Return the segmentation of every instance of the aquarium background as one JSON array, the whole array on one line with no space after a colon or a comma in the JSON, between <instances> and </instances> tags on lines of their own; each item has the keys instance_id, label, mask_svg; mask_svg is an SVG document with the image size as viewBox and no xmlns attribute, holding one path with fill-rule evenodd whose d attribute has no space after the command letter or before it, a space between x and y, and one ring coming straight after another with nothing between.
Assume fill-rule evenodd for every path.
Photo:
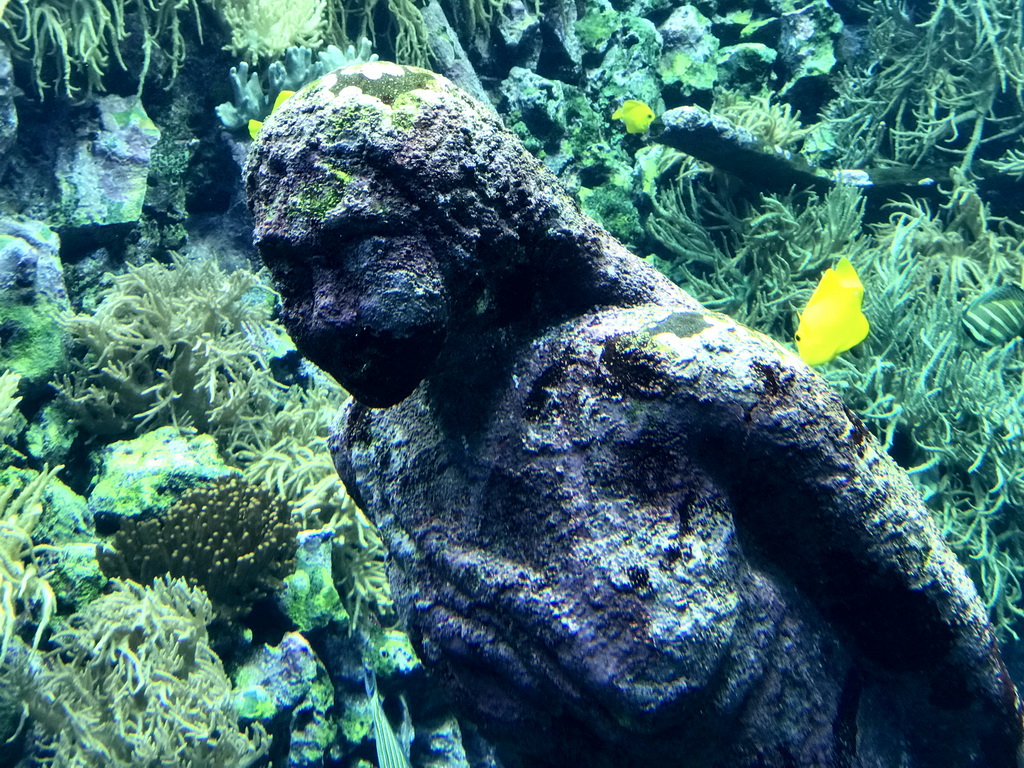
<instances>
[{"instance_id":1,"label":"aquarium background","mask_svg":"<svg viewBox=\"0 0 1024 768\"><path fill-rule=\"evenodd\" d=\"M1024 11L1015 0L732 2L493 0L366 0L0 0L0 673L0 764L139 765L140 755L172 765L363 765L378 762L371 724L381 708L418 765L488 765L489 749L433 689L393 614L380 543L373 524L344 492L327 448L330 425L347 394L297 353L278 320L279 298L253 252L241 170L249 142L283 97L337 67L378 58L432 68L487 103L597 221L707 306L791 346L799 315L824 271L846 256L861 275L870 333L863 342L817 369L913 479L982 596L1015 679L1024 676L1019 640L1024 630L1024 355L1024 249ZM781 190L765 171L725 172L700 151L687 155L660 142L661 113L694 106L750 135L762 154L817 173L823 183ZM1004 323L979 340L963 320L998 302ZM636 122L620 109L638 101L656 117ZM365 664L380 683L368 697Z\"/></svg>"}]
</instances>

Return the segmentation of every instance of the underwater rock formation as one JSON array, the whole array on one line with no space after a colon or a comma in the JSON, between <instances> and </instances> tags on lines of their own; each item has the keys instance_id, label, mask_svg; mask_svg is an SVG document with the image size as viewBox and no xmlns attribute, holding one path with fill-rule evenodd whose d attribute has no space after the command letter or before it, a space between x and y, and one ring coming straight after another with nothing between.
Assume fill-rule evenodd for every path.
<instances>
[{"instance_id":1,"label":"underwater rock formation","mask_svg":"<svg viewBox=\"0 0 1024 768\"><path fill-rule=\"evenodd\" d=\"M247 160L247 183L259 251L282 291L284 322L301 350L353 392L332 445L338 470L352 495L376 520L390 552L393 594L422 658L462 712L483 728L508 766L929 766L1014 766L1022 735L1019 703L974 588L941 539L908 479L820 378L779 344L702 307L589 220L492 114L442 78L422 70L379 63L335 71L288 101L265 124Z\"/></svg>"}]
</instances>

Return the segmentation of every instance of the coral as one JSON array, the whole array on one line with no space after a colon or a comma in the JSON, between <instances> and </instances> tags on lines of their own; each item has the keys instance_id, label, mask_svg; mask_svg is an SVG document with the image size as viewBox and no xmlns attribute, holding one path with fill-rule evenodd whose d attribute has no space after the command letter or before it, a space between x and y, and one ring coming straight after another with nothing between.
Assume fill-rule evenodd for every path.
<instances>
[{"instance_id":1,"label":"coral","mask_svg":"<svg viewBox=\"0 0 1024 768\"><path fill-rule=\"evenodd\" d=\"M652 212L646 223L649 234L662 246L661 255L651 260L681 286L701 297L704 306L727 313L746 324L780 339L793 339L793 313L804 305L823 270L843 254L859 265L868 242L862 230L863 201L855 187L837 187L823 197L810 193L781 196L765 195L755 205L712 193L704 182L705 174L696 164L686 163L674 180L664 185L653 195Z\"/></svg>"},{"instance_id":2,"label":"coral","mask_svg":"<svg viewBox=\"0 0 1024 768\"><path fill-rule=\"evenodd\" d=\"M6 452L15 450L9 446L20 434L26 426L26 422L18 407L22 398L16 394L22 377L11 371L2 371L0 375L0 456L4 456Z\"/></svg>"},{"instance_id":3,"label":"coral","mask_svg":"<svg viewBox=\"0 0 1024 768\"><path fill-rule=\"evenodd\" d=\"M0 661L5 660L15 632L24 621L31 621L36 626L31 647L37 648L52 618L56 603L52 588L36 563L36 558L43 548L33 542L32 535L42 514L41 496L46 487L62 467L57 466L39 473L28 471L13 475L9 472L5 473L0 484L0 632L2 639L0 650ZM28 618L19 608L19 603L30 608Z\"/></svg>"},{"instance_id":4,"label":"coral","mask_svg":"<svg viewBox=\"0 0 1024 768\"><path fill-rule=\"evenodd\" d=\"M247 613L255 601L270 594L282 585L284 578L294 569L297 531L291 523L288 505L273 493L234 477L228 477L188 491L160 517L147 519L127 518L113 538L113 547L99 546L96 555L105 574L145 583L164 574L183 578L204 588L220 616L231 620Z\"/></svg>"},{"instance_id":5,"label":"coral","mask_svg":"<svg viewBox=\"0 0 1024 768\"><path fill-rule=\"evenodd\" d=\"M1024 144L1018 143L1019 147L1009 149L998 159L984 163L998 172L1005 174L1019 181L1024 180Z\"/></svg>"},{"instance_id":6,"label":"coral","mask_svg":"<svg viewBox=\"0 0 1024 768\"><path fill-rule=\"evenodd\" d=\"M733 91L721 89L716 91L713 113L723 116L735 125L747 130L770 147L792 150L798 149L800 142L809 130L802 126L799 112L794 112L790 104L780 104L768 90L745 97Z\"/></svg>"},{"instance_id":7,"label":"coral","mask_svg":"<svg viewBox=\"0 0 1024 768\"><path fill-rule=\"evenodd\" d=\"M252 64L257 64L259 60L279 56L292 46L321 47L327 23L325 0L214 0L214 5L231 30L231 40L227 47L236 55L247 57Z\"/></svg>"},{"instance_id":8,"label":"coral","mask_svg":"<svg viewBox=\"0 0 1024 768\"><path fill-rule=\"evenodd\" d=\"M333 531L334 579L339 585L345 606L351 618L350 629L359 621L366 606L382 614L391 608L391 600L383 560L383 549L375 527L349 498L334 468L327 445L330 422L347 397L337 386L323 378L307 389L291 388L279 409L258 418L248 419L229 431L226 441L230 455L250 482L266 485L291 503L294 519L307 528L326 526Z\"/></svg>"},{"instance_id":9,"label":"coral","mask_svg":"<svg viewBox=\"0 0 1024 768\"><path fill-rule=\"evenodd\" d=\"M137 39L143 58L142 71L137 75L140 91L144 84L155 48L162 50L171 64L172 74L176 74L183 62L186 54L179 13L193 13L198 23L199 11L197 0L149 0L145 3L126 0L2 0L0 4L0 30L10 44L15 55L29 62L34 74L34 87L41 97L50 90L61 92L70 97L83 89L87 92L104 90L103 79L113 60L122 69L126 69L121 47L129 37L125 17L131 13L137 13L142 33Z\"/></svg>"},{"instance_id":10,"label":"coral","mask_svg":"<svg viewBox=\"0 0 1024 768\"><path fill-rule=\"evenodd\" d=\"M385 612L390 605L383 568L382 549L372 525L350 503L330 459L326 443L330 419L346 398L345 393L320 375L307 386L277 384L271 372L263 339L280 328L270 319L275 297L254 273L239 269L227 275L213 263L175 256L172 266L150 263L115 277L93 313L78 313L67 322L73 337L85 350L72 372L58 384L68 408L83 427L95 435L144 434L139 439L158 443L150 447L125 445L116 450L107 448L107 458L130 461L133 476L149 476L158 496L180 486L180 482L161 487L167 473L154 474L152 461L134 468L140 459L169 453L160 445L178 437L181 429L173 429L170 437L153 429L162 425L189 425L212 434L232 462L251 483L263 483L291 505L294 519L306 527L332 525L339 554L335 576L350 614L357 617L367 605ZM93 492L96 514L138 504L137 492L115 472ZM200 473L217 462L199 457L194 463ZM215 447L207 445L204 457Z\"/></svg>"},{"instance_id":11,"label":"coral","mask_svg":"<svg viewBox=\"0 0 1024 768\"><path fill-rule=\"evenodd\" d=\"M948 165L951 157L966 172L983 146L1016 132L1024 102L1024 9L1017 0L946 0L920 9L891 0L873 5L868 55L859 57L838 84L839 95L827 112L843 168L891 163Z\"/></svg>"},{"instance_id":12,"label":"coral","mask_svg":"<svg viewBox=\"0 0 1024 768\"><path fill-rule=\"evenodd\" d=\"M269 750L269 741L258 723L240 732L229 679L209 644L206 627L213 615L211 604L201 590L165 576L146 587L130 582L113 581L110 591L70 618L67 626L52 638L55 646L23 694L40 742L39 762L44 765L119 768L149 765L205 766L212 768L232 768L252 765Z\"/></svg>"},{"instance_id":13,"label":"coral","mask_svg":"<svg viewBox=\"0 0 1024 768\"><path fill-rule=\"evenodd\" d=\"M375 47L381 48L376 29L375 17L379 14L388 22L389 32L393 33L393 56L388 57L400 62L425 66L430 60L427 28L420 8L411 0L386 0L386 13L381 14L377 7L379 0L346 0L342 2L336 0L327 5L328 30L326 38L345 41L366 38L373 42Z\"/></svg>"},{"instance_id":14,"label":"coral","mask_svg":"<svg viewBox=\"0 0 1024 768\"><path fill-rule=\"evenodd\" d=\"M270 295L255 274L242 268L226 274L213 261L189 259L175 254L171 266L150 262L113 277L94 313L75 313L66 324L80 351L70 375L61 378L58 387L78 421L93 434L120 435L137 434L161 425L192 426L205 431L248 414L255 415L271 409L278 385L273 381L265 355L251 339L252 328L268 322L274 303L263 300Z\"/></svg>"},{"instance_id":15,"label":"coral","mask_svg":"<svg viewBox=\"0 0 1024 768\"><path fill-rule=\"evenodd\" d=\"M377 60L377 55L372 53L370 41L362 37L358 42L358 46L351 44L344 50L331 44L317 54L317 61L313 62L313 52L310 48L291 46L285 51L283 60L273 61L263 76L244 61L230 69L230 78L232 83L233 101L218 105L216 111L222 123L231 130L246 129L250 120L263 121L270 113L273 105L282 90L297 90L327 72L342 66Z\"/></svg>"}]
</instances>

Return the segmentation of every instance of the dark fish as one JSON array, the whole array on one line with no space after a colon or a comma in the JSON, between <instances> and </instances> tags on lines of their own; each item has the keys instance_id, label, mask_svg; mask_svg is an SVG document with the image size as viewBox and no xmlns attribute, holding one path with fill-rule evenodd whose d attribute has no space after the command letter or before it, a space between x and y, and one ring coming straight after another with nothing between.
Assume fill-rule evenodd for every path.
<instances>
[{"instance_id":1,"label":"dark fish","mask_svg":"<svg viewBox=\"0 0 1024 768\"><path fill-rule=\"evenodd\" d=\"M1003 344L1024 332L1024 290L1018 285L1008 283L993 289L972 302L966 310L963 319L964 326L973 339L983 346L995 346Z\"/></svg>"}]
</instances>

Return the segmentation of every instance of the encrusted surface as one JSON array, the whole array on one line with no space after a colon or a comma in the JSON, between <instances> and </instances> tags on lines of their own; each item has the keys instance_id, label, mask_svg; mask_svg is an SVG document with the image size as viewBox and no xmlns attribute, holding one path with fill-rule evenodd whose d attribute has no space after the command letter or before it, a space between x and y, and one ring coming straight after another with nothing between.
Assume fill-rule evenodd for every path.
<instances>
[{"instance_id":1,"label":"encrusted surface","mask_svg":"<svg viewBox=\"0 0 1024 768\"><path fill-rule=\"evenodd\" d=\"M267 122L249 157L248 186L260 251L284 296L285 321L300 347L355 395L332 443L337 467L354 498L375 518L390 552L393 593L425 662L463 710L497 740L506 766L991 766L1014 765L1021 732L1018 704L974 589L941 540L909 482L817 375L777 344L697 305L587 219L494 117L438 77L377 64L331 76L290 100Z\"/></svg>"}]
</instances>

